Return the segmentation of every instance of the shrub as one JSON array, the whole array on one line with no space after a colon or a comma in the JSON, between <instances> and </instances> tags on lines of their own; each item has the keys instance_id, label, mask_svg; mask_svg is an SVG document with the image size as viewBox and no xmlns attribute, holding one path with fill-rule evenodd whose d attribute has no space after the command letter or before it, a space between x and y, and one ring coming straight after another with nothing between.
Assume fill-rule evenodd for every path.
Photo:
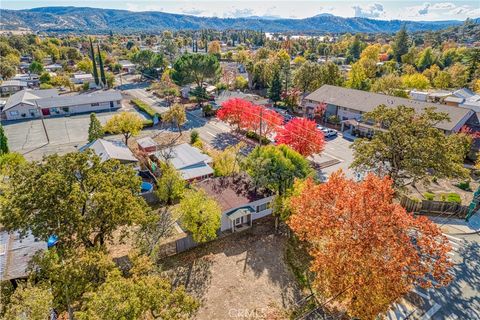
<instances>
[{"instance_id":1,"label":"shrub","mask_svg":"<svg viewBox=\"0 0 480 320\"><path fill-rule=\"evenodd\" d=\"M191 131L190 136L190 144L192 145L196 143L196 142L200 140L199 135L199 134L196 130L192 130L194 131Z\"/></svg>"},{"instance_id":2,"label":"shrub","mask_svg":"<svg viewBox=\"0 0 480 320\"><path fill-rule=\"evenodd\" d=\"M139 109L147 114L151 117L153 118L156 114L157 115L159 116L157 112L150 106L144 102L138 99L132 99L131 102Z\"/></svg>"},{"instance_id":3,"label":"shrub","mask_svg":"<svg viewBox=\"0 0 480 320\"><path fill-rule=\"evenodd\" d=\"M462 202L460 195L456 193L444 193L446 194L442 194L441 197L442 201L444 201L461 204Z\"/></svg>"},{"instance_id":4,"label":"shrub","mask_svg":"<svg viewBox=\"0 0 480 320\"><path fill-rule=\"evenodd\" d=\"M339 117L335 115L330 115L327 119L328 123L335 124L340 124L340 122L341 122Z\"/></svg>"},{"instance_id":5,"label":"shrub","mask_svg":"<svg viewBox=\"0 0 480 320\"><path fill-rule=\"evenodd\" d=\"M199 139L193 143L192 146L201 150L204 151L203 146L204 148L203 142Z\"/></svg>"},{"instance_id":6,"label":"shrub","mask_svg":"<svg viewBox=\"0 0 480 320\"><path fill-rule=\"evenodd\" d=\"M471 191L470 181L466 180L468 181L461 182L456 185L456 187L457 187L465 191Z\"/></svg>"},{"instance_id":7,"label":"shrub","mask_svg":"<svg viewBox=\"0 0 480 320\"><path fill-rule=\"evenodd\" d=\"M259 142L264 145L268 145L270 142L270 140L265 137L261 137L256 133L252 131L248 131L246 134L246 137L254 140Z\"/></svg>"},{"instance_id":8,"label":"shrub","mask_svg":"<svg viewBox=\"0 0 480 320\"><path fill-rule=\"evenodd\" d=\"M153 125L153 120L144 120L143 122L143 126L144 128L148 127L152 127Z\"/></svg>"},{"instance_id":9,"label":"shrub","mask_svg":"<svg viewBox=\"0 0 480 320\"><path fill-rule=\"evenodd\" d=\"M435 194L430 192L426 192L422 195L424 196L426 200L433 201L435 197Z\"/></svg>"},{"instance_id":10,"label":"shrub","mask_svg":"<svg viewBox=\"0 0 480 320\"><path fill-rule=\"evenodd\" d=\"M51 89L54 87L50 84L46 83L41 83L40 85L40 89Z\"/></svg>"}]
</instances>

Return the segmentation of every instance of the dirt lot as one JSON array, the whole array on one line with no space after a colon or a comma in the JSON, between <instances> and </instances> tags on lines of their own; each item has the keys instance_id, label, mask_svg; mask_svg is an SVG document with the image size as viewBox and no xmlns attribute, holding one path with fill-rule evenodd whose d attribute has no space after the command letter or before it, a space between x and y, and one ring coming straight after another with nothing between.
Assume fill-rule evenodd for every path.
<instances>
[{"instance_id":1,"label":"dirt lot","mask_svg":"<svg viewBox=\"0 0 480 320\"><path fill-rule=\"evenodd\" d=\"M218 240L173 257L161 261L161 265L166 274L170 277L175 285L183 285L201 301L201 306L194 319L257 319L268 318L273 309L289 309L294 301L300 300L301 294L294 278L284 261L284 250L286 241L284 237L273 232L273 221L268 218L262 221L256 221L253 228Z\"/></svg>"}]
</instances>

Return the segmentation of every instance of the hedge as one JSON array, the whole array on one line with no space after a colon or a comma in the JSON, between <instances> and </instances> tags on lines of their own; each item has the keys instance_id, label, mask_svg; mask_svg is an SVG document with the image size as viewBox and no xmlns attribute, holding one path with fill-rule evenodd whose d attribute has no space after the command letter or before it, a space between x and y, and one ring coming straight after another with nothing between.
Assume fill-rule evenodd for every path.
<instances>
[{"instance_id":1,"label":"hedge","mask_svg":"<svg viewBox=\"0 0 480 320\"><path fill-rule=\"evenodd\" d=\"M150 106L144 102L139 99L132 99L131 102L139 109L147 114L151 117L152 117L153 119L156 114L159 118L161 116Z\"/></svg>"}]
</instances>

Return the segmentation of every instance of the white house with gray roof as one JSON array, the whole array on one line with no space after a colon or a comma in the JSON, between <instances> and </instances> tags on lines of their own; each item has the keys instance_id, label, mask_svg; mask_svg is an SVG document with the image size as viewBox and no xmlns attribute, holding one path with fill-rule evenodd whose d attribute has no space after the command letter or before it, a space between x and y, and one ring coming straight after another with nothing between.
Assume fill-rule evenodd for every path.
<instances>
[{"instance_id":1,"label":"white house with gray roof","mask_svg":"<svg viewBox=\"0 0 480 320\"><path fill-rule=\"evenodd\" d=\"M185 180L189 181L196 180L200 180L213 175L213 170L209 164L212 163L212 158L202 152L198 149L186 143L166 148L154 153L154 156L161 161L169 162L177 169Z\"/></svg>"},{"instance_id":2,"label":"white house with gray roof","mask_svg":"<svg viewBox=\"0 0 480 320\"><path fill-rule=\"evenodd\" d=\"M476 113L471 109L455 107L443 104L425 102L381 94L358 90L328 85L324 85L304 98L302 102L301 110L304 115L308 115L314 112L316 106L320 103L324 103L327 105L325 113L326 117L333 115L339 117L341 121L352 120L358 121L362 119L362 114L374 110L377 106L382 105L389 107L395 107L402 105L414 108L417 112L421 113L428 107L435 107L437 112L443 112L448 114L450 118L449 122L445 121L438 124L437 128L442 130L447 133L458 132Z\"/></svg>"},{"instance_id":3,"label":"white house with gray roof","mask_svg":"<svg viewBox=\"0 0 480 320\"><path fill-rule=\"evenodd\" d=\"M101 139L98 139L89 143L79 149L80 153L88 149L92 150L97 156L99 156L102 162L112 159L117 160L124 164L131 163L137 163L138 159L134 155L127 145L122 141L118 141Z\"/></svg>"},{"instance_id":4,"label":"white house with gray roof","mask_svg":"<svg viewBox=\"0 0 480 320\"><path fill-rule=\"evenodd\" d=\"M59 115L66 115L114 110L121 107L122 94L118 91L112 90L70 95L59 95L57 89L49 89L45 90L23 90L12 95L7 101L5 106L2 111L6 120L17 120Z\"/></svg>"}]
</instances>

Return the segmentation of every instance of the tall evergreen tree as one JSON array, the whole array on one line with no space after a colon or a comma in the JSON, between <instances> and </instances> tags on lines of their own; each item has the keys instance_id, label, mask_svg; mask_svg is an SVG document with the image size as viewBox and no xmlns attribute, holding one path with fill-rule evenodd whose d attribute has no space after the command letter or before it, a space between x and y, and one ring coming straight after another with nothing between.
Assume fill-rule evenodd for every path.
<instances>
[{"instance_id":1,"label":"tall evergreen tree","mask_svg":"<svg viewBox=\"0 0 480 320\"><path fill-rule=\"evenodd\" d=\"M277 102L280 101L281 97L282 85L280 77L280 71L276 70L273 75L273 76L268 92L268 97L274 102L275 106Z\"/></svg>"},{"instance_id":2,"label":"tall evergreen tree","mask_svg":"<svg viewBox=\"0 0 480 320\"><path fill-rule=\"evenodd\" d=\"M408 35L407 33L405 23L396 35L393 46L394 57L397 62L401 62L401 58L404 54L408 53L409 47L409 42Z\"/></svg>"},{"instance_id":3,"label":"tall evergreen tree","mask_svg":"<svg viewBox=\"0 0 480 320\"><path fill-rule=\"evenodd\" d=\"M97 49L99 61L100 75L103 86L107 86L107 83L105 73L102 56L101 55L100 49L98 43L97 44Z\"/></svg>"},{"instance_id":4,"label":"tall evergreen tree","mask_svg":"<svg viewBox=\"0 0 480 320\"><path fill-rule=\"evenodd\" d=\"M4 132L4 130L2 126L0 124L0 155L5 154L9 152L8 141L8 140Z\"/></svg>"},{"instance_id":5,"label":"tall evergreen tree","mask_svg":"<svg viewBox=\"0 0 480 320\"><path fill-rule=\"evenodd\" d=\"M90 123L88 131L88 142L92 142L104 136L104 130L102 126L95 113L91 113L90 118Z\"/></svg>"},{"instance_id":6,"label":"tall evergreen tree","mask_svg":"<svg viewBox=\"0 0 480 320\"><path fill-rule=\"evenodd\" d=\"M96 63L94 50L92 40L90 37L90 52L92 64L92 68L93 74L94 79L97 86L100 84L97 67L96 68Z\"/></svg>"}]
</instances>

